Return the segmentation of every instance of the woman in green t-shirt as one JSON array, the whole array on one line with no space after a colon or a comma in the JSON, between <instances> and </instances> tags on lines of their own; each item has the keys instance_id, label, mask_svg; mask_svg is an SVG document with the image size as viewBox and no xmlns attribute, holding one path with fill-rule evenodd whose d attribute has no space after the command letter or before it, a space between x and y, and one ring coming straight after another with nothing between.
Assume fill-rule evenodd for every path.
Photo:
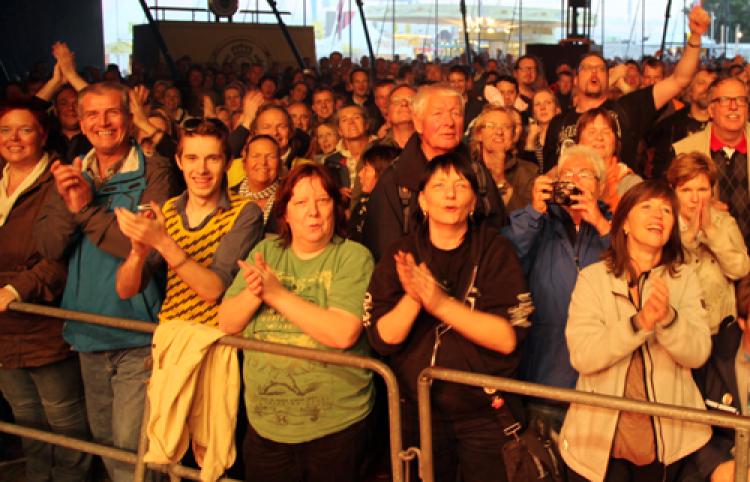
<instances>
[{"instance_id":1,"label":"woman in green t-shirt","mask_svg":"<svg viewBox=\"0 0 750 482\"><path fill-rule=\"evenodd\" d=\"M368 354L361 323L363 299L373 268L372 256L364 246L342 238L346 227L345 204L334 181L323 167L311 163L294 167L279 187L274 213L278 221L279 235L265 239L252 250L246 261L238 261L241 269L219 308L219 327L227 333L242 333L247 338L299 346L361 354ZM368 416L374 403L371 374L364 370L250 351L245 351L243 374L249 427L244 446L246 481L357 481L365 448Z\"/></svg>"}]
</instances>

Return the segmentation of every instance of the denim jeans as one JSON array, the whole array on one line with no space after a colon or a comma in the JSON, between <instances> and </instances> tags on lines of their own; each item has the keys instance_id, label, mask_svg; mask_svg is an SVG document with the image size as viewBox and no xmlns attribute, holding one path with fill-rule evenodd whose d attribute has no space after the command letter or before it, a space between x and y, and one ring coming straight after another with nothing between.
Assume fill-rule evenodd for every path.
<instances>
[{"instance_id":1,"label":"denim jeans","mask_svg":"<svg viewBox=\"0 0 750 482\"><path fill-rule=\"evenodd\" d=\"M88 417L94 440L100 443L136 452L142 422L146 384L151 372L150 364L151 346L143 347L87 353L80 353L81 371L85 388ZM133 480L134 466L104 458L104 463L112 482L128 482Z\"/></svg>"},{"instance_id":2,"label":"denim jeans","mask_svg":"<svg viewBox=\"0 0 750 482\"><path fill-rule=\"evenodd\" d=\"M73 356L61 361L38 367L8 369L4 368L0 369L0 390L10 405L16 422L21 425L86 440L90 439L85 410L83 390L77 357ZM26 481L31 482L63 481L86 481L91 461L91 455L29 439L23 438L22 442L26 461Z\"/></svg>"}]
</instances>

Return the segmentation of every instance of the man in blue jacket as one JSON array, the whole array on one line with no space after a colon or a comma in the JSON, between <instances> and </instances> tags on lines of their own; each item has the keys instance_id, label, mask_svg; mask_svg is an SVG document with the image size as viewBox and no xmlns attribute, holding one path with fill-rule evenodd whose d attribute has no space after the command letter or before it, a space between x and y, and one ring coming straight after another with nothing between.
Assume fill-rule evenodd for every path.
<instances>
[{"instance_id":1,"label":"man in blue jacket","mask_svg":"<svg viewBox=\"0 0 750 482\"><path fill-rule=\"evenodd\" d=\"M509 226L503 229L503 234L513 242L526 273L535 309L531 317L532 325L527 339L520 373L524 379L538 383L574 389L578 374L572 367L564 333L571 295L580 269L600 260L602 254L609 246L610 224L605 215L606 207L599 200L604 180L604 164L598 154L589 147L573 146L564 150L557 165L557 180L543 174L537 178L532 189L532 203L511 213ZM564 406L550 402L539 401L528 404L531 413L547 419L555 429L560 430L565 413ZM561 182L574 187L579 191L569 191Z\"/></svg>"},{"instance_id":2,"label":"man in blue jacket","mask_svg":"<svg viewBox=\"0 0 750 482\"><path fill-rule=\"evenodd\" d=\"M78 108L82 131L94 148L85 156L66 166L56 161L51 168L57 189L50 191L34 229L40 252L52 259L68 258L68 279L63 296L62 308L145 321L156 321L163 295L163 276L152 276L147 286L141 293L127 300L120 299L115 292L115 277L118 266L131 250L130 242L118 228L113 209L120 206L135 212L139 205L153 200L161 204L172 195L174 187L168 160L161 158L146 158L140 148L130 137L132 118L129 109L128 89L120 84L106 83L89 85L79 93ZM63 333L65 340L79 353L89 421L93 436L97 442L129 450L136 450L142 415L146 381L150 374L150 351L151 335L90 324L67 321ZM104 459L112 482L132 481L133 467Z\"/></svg>"}]
</instances>

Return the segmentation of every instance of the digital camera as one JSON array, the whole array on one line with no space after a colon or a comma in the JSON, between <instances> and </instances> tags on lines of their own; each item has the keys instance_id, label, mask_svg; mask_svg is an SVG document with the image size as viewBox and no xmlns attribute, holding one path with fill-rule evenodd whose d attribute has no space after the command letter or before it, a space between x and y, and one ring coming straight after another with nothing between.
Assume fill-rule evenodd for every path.
<instances>
[{"instance_id":1,"label":"digital camera","mask_svg":"<svg viewBox=\"0 0 750 482\"><path fill-rule=\"evenodd\" d=\"M563 206L570 206L576 202L571 199L571 195L578 195L582 194L582 191L576 187L575 183L570 181L557 181L552 184L552 194L549 202L552 204L557 204Z\"/></svg>"}]
</instances>

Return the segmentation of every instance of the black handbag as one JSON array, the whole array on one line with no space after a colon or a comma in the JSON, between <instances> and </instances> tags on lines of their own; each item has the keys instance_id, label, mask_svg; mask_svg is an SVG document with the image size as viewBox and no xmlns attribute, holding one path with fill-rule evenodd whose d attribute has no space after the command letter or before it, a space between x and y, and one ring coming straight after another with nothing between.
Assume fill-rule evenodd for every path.
<instances>
[{"instance_id":1,"label":"black handbag","mask_svg":"<svg viewBox=\"0 0 750 482\"><path fill-rule=\"evenodd\" d=\"M565 481L564 466L556 444L550 437L549 427L540 419L533 419L524 430L498 395L494 395L492 405L505 435L509 440L503 445L502 453L508 482L529 482L534 481L561 482Z\"/></svg>"}]
</instances>

